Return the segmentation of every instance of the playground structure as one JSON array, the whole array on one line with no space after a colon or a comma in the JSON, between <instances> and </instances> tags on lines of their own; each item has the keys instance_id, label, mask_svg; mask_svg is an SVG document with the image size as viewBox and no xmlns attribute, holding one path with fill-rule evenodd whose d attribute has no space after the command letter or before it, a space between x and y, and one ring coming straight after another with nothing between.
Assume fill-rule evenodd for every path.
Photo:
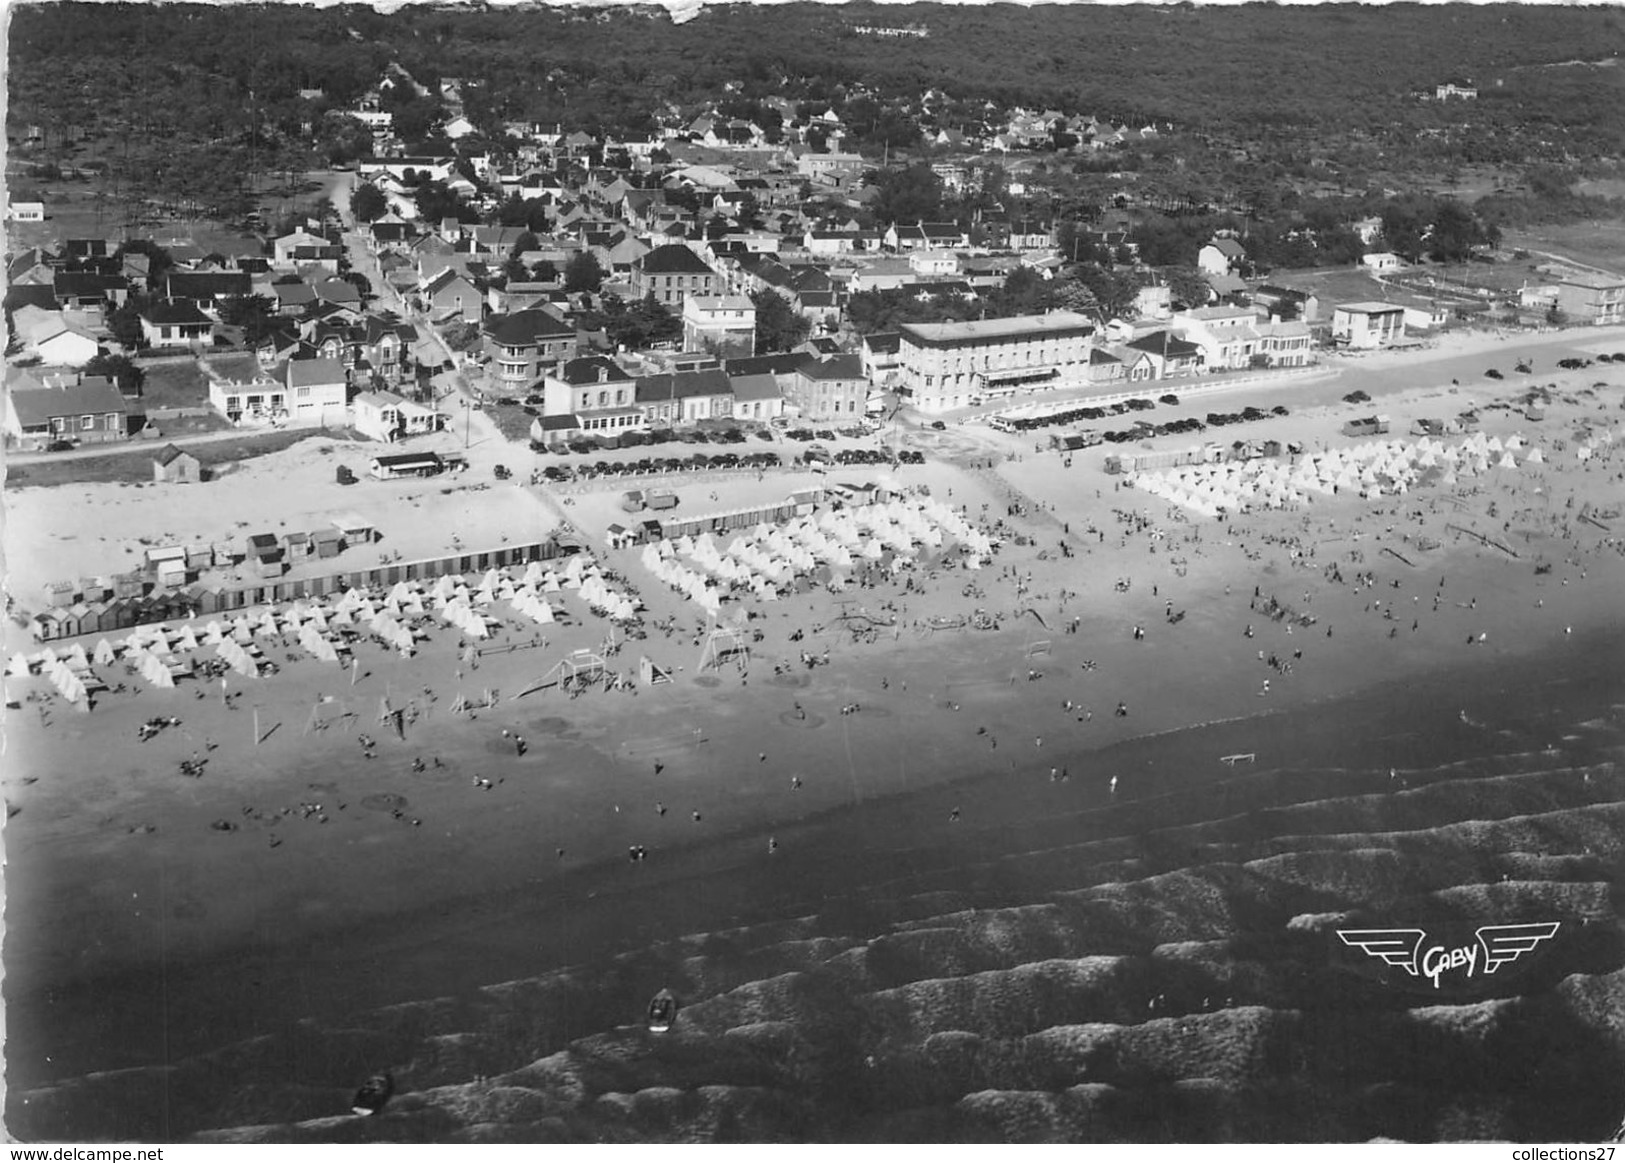
<instances>
[{"instance_id":1,"label":"playground structure","mask_svg":"<svg viewBox=\"0 0 1625 1163\"><path fill-rule=\"evenodd\" d=\"M644 655L640 657L639 666L639 674L640 682L646 687L673 681L672 675L669 669L663 668Z\"/></svg>"},{"instance_id":2,"label":"playground structure","mask_svg":"<svg viewBox=\"0 0 1625 1163\"><path fill-rule=\"evenodd\" d=\"M517 699L539 690L556 687L566 692L580 691L600 682L608 682L609 672L602 656L592 650L581 648L572 651L546 672L541 679L511 697Z\"/></svg>"},{"instance_id":3,"label":"playground structure","mask_svg":"<svg viewBox=\"0 0 1625 1163\"><path fill-rule=\"evenodd\" d=\"M708 667L720 668L729 663L736 664L742 672L748 667L750 654L747 636L744 631L730 626L719 625L713 627L707 634L698 666L698 672L703 674Z\"/></svg>"}]
</instances>

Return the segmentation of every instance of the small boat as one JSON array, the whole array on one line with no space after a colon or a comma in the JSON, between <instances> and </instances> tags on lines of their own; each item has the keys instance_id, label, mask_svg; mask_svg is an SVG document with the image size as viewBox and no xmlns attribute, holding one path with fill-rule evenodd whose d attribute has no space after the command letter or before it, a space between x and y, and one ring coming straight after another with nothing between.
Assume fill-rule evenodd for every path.
<instances>
[{"instance_id":1,"label":"small boat","mask_svg":"<svg viewBox=\"0 0 1625 1163\"><path fill-rule=\"evenodd\" d=\"M1256 753L1239 753L1231 755L1220 757L1220 761L1228 765L1233 766L1239 762L1246 762L1251 763L1256 761Z\"/></svg>"},{"instance_id":2,"label":"small boat","mask_svg":"<svg viewBox=\"0 0 1625 1163\"><path fill-rule=\"evenodd\" d=\"M372 1075L356 1092L352 1102L352 1109L357 1115L368 1116L378 1114L387 1103L393 1094L394 1084L393 1078L388 1072Z\"/></svg>"},{"instance_id":3,"label":"small boat","mask_svg":"<svg viewBox=\"0 0 1625 1163\"><path fill-rule=\"evenodd\" d=\"M670 1029L677 1016L678 1001L669 990L663 989L649 1003L647 1020L649 1031L656 1033L665 1033Z\"/></svg>"}]
</instances>

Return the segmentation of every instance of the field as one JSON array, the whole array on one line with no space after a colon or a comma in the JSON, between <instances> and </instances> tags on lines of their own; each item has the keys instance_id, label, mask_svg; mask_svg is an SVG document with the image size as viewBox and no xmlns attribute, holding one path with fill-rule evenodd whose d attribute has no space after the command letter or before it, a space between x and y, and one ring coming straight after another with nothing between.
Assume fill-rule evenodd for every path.
<instances>
[{"instance_id":1,"label":"field","mask_svg":"<svg viewBox=\"0 0 1625 1163\"><path fill-rule=\"evenodd\" d=\"M1595 220L1586 222L1533 227L1522 231L1510 231L1503 237L1503 247L1525 249L1535 253L1559 256L1581 264L1596 266L1616 272L1625 271L1625 221L1611 220Z\"/></svg>"},{"instance_id":2,"label":"field","mask_svg":"<svg viewBox=\"0 0 1625 1163\"><path fill-rule=\"evenodd\" d=\"M179 214L153 203L139 205L113 195L111 180L104 177L42 181L30 177L31 165L15 163L7 165L7 184L14 190L37 191L44 199L47 218L43 223L8 223L8 246L12 251L31 246L55 248L68 239L146 237L158 240L189 239L208 249L211 244L240 240L243 235L207 217ZM313 208L325 189L324 174L306 174L292 187L269 180L263 183L256 200L262 211L270 210L270 220Z\"/></svg>"},{"instance_id":3,"label":"field","mask_svg":"<svg viewBox=\"0 0 1625 1163\"><path fill-rule=\"evenodd\" d=\"M121 446L122 451L92 456L66 456L57 460L38 460L8 467L5 482L8 488L46 487L71 483L144 483L152 480L151 455L162 446L157 440L148 443ZM308 428L242 436L190 447L205 468L219 474L221 467L282 450L310 437L312 433Z\"/></svg>"}]
</instances>

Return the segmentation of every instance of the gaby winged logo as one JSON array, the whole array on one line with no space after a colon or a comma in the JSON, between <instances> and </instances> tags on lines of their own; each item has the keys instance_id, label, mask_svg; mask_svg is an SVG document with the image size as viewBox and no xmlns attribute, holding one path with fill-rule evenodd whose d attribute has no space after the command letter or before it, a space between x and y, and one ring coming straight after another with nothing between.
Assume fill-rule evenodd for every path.
<instances>
[{"instance_id":1,"label":"gaby winged logo","mask_svg":"<svg viewBox=\"0 0 1625 1163\"><path fill-rule=\"evenodd\" d=\"M1560 921L1478 927L1475 932L1476 942L1453 947L1435 944L1424 949L1427 931L1417 928L1335 930L1344 945L1361 949L1369 956L1406 971L1410 976L1430 979L1435 989L1440 988L1440 976L1448 970L1464 969L1468 978L1480 973L1488 975L1554 936L1560 927Z\"/></svg>"}]
</instances>

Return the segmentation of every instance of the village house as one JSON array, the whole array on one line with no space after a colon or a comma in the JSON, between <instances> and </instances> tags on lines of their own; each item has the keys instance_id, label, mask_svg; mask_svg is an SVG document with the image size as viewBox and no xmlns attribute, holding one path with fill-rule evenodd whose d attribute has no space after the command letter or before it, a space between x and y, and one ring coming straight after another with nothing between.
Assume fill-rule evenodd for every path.
<instances>
[{"instance_id":1,"label":"village house","mask_svg":"<svg viewBox=\"0 0 1625 1163\"><path fill-rule=\"evenodd\" d=\"M64 312L44 310L34 306L22 306L12 312L12 332L26 354L37 356L46 366L81 367L96 357L100 350L99 342L89 328L70 319Z\"/></svg>"},{"instance_id":2,"label":"village house","mask_svg":"<svg viewBox=\"0 0 1625 1163\"><path fill-rule=\"evenodd\" d=\"M342 361L329 359L291 360L286 366L286 410L288 422L296 426L324 426L330 423L344 423L348 393L348 377Z\"/></svg>"},{"instance_id":3,"label":"village house","mask_svg":"<svg viewBox=\"0 0 1625 1163\"><path fill-rule=\"evenodd\" d=\"M356 340L360 348L361 359L357 362L357 369L369 372L374 379L387 383L397 382L409 373L410 367L409 357L414 343L420 338L414 325L391 318L368 316L357 330Z\"/></svg>"},{"instance_id":4,"label":"village house","mask_svg":"<svg viewBox=\"0 0 1625 1163\"><path fill-rule=\"evenodd\" d=\"M431 322L441 324L453 321L468 323L479 323L483 315L483 301L479 291L471 281L453 266L442 270L422 286L418 296L423 310L429 315Z\"/></svg>"},{"instance_id":5,"label":"village house","mask_svg":"<svg viewBox=\"0 0 1625 1163\"><path fill-rule=\"evenodd\" d=\"M1319 317L1319 298L1312 293L1272 284L1264 284L1255 289L1252 296L1255 302L1265 307L1274 319L1295 319L1307 323L1315 323Z\"/></svg>"},{"instance_id":6,"label":"village house","mask_svg":"<svg viewBox=\"0 0 1625 1163\"><path fill-rule=\"evenodd\" d=\"M1197 345L1202 351L1202 365L1209 371L1239 370L1252 366L1253 356L1261 354L1260 337L1255 326L1259 318L1252 308L1217 306L1193 309L1173 314L1171 318L1180 338Z\"/></svg>"},{"instance_id":7,"label":"village house","mask_svg":"<svg viewBox=\"0 0 1625 1163\"><path fill-rule=\"evenodd\" d=\"M1273 368L1306 366L1313 362L1313 338L1309 326L1301 320L1260 322L1254 325L1260 337L1259 350L1265 356L1269 366Z\"/></svg>"},{"instance_id":8,"label":"village house","mask_svg":"<svg viewBox=\"0 0 1625 1163\"><path fill-rule=\"evenodd\" d=\"M532 308L512 314L492 316L483 326L484 347L488 371L498 392L521 395L551 366L574 355L577 337L574 327L552 312L543 308Z\"/></svg>"},{"instance_id":9,"label":"village house","mask_svg":"<svg viewBox=\"0 0 1625 1163\"><path fill-rule=\"evenodd\" d=\"M215 322L189 300L159 300L139 315L144 341L150 347L170 347L207 342L212 334Z\"/></svg>"},{"instance_id":10,"label":"village house","mask_svg":"<svg viewBox=\"0 0 1625 1163\"><path fill-rule=\"evenodd\" d=\"M14 196L8 195L6 216L8 220L19 223L39 223L45 221L45 201L36 194L28 193L21 193Z\"/></svg>"},{"instance_id":11,"label":"village house","mask_svg":"<svg viewBox=\"0 0 1625 1163\"><path fill-rule=\"evenodd\" d=\"M89 270L74 271L56 270L53 281L54 294L63 307L100 310L109 305L120 305L127 299L129 286L128 281L123 275Z\"/></svg>"},{"instance_id":12,"label":"village house","mask_svg":"<svg viewBox=\"0 0 1625 1163\"><path fill-rule=\"evenodd\" d=\"M1246 259L1245 250L1240 242L1234 238L1220 237L1203 246L1198 253L1197 266L1203 274L1214 276L1229 274L1236 270Z\"/></svg>"},{"instance_id":13,"label":"village house","mask_svg":"<svg viewBox=\"0 0 1625 1163\"><path fill-rule=\"evenodd\" d=\"M274 240L272 267L285 270L302 269L313 266L332 274L337 274L342 247L323 238L301 230L297 230L290 234Z\"/></svg>"},{"instance_id":14,"label":"village house","mask_svg":"<svg viewBox=\"0 0 1625 1163\"><path fill-rule=\"evenodd\" d=\"M881 257L868 260L852 272L847 282L848 290L853 294L869 291L878 291L898 289L918 282L918 276L907 257Z\"/></svg>"},{"instance_id":15,"label":"village house","mask_svg":"<svg viewBox=\"0 0 1625 1163\"><path fill-rule=\"evenodd\" d=\"M885 247L893 251L904 251L937 248L964 248L970 245L969 233L955 223L920 222L909 225L890 224L882 237Z\"/></svg>"},{"instance_id":16,"label":"village house","mask_svg":"<svg viewBox=\"0 0 1625 1163\"><path fill-rule=\"evenodd\" d=\"M897 331L887 332L874 332L864 336L859 354L861 359L864 375L874 384L888 384L900 369L899 356L901 336Z\"/></svg>"},{"instance_id":17,"label":"village house","mask_svg":"<svg viewBox=\"0 0 1625 1163\"><path fill-rule=\"evenodd\" d=\"M803 152L797 160L797 172L799 176L814 183L839 187L843 187L858 179L871 165L860 154Z\"/></svg>"},{"instance_id":18,"label":"village house","mask_svg":"<svg viewBox=\"0 0 1625 1163\"><path fill-rule=\"evenodd\" d=\"M1350 228L1365 246L1370 246L1381 236L1383 227L1381 217L1369 216L1357 220L1350 224Z\"/></svg>"},{"instance_id":19,"label":"village house","mask_svg":"<svg viewBox=\"0 0 1625 1163\"><path fill-rule=\"evenodd\" d=\"M729 376L733 394L733 414L735 418L760 422L769 422L785 415L787 403L775 377L771 373Z\"/></svg>"},{"instance_id":20,"label":"village house","mask_svg":"<svg viewBox=\"0 0 1625 1163\"><path fill-rule=\"evenodd\" d=\"M200 306L211 307L224 299L247 296L253 293L251 275L245 271L195 271L171 270L166 274L165 293L169 299L188 299L198 302Z\"/></svg>"},{"instance_id":21,"label":"village house","mask_svg":"<svg viewBox=\"0 0 1625 1163\"><path fill-rule=\"evenodd\" d=\"M721 357L749 356L755 353L756 307L748 297L741 295L690 295L683 304L684 346L689 351L706 351Z\"/></svg>"},{"instance_id":22,"label":"village house","mask_svg":"<svg viewBox=\"0 0 1625 1163\"><path fill-rule=\"evenodd\" d=\"M789 397L801 417L810 422L856 422L865 416L870 382L864 374L861 355L853 353L808 360L799 365L791 382Z\"/></svg>"},{"instance_id":23,"label":"village house","mask_svg":"<svg viewBox=\"0 0 1625 1163\"><path fill-rule=\"evenodd\" d=\"M418 404L390 391L372 391L359 394L352 402L352 427L368 439L392 443L415 436L429 434L440 430L446 418L433 408Z\"/></svg>"},{"instance_id":24,"label":"village house","mask_svg":"<svg viewBox=\"0 0 1625 1163\"><path fill-rule=\"evenodd\" d=\"M637 403L635 378L607 357L594 355L568 360L546 374L542 383L544 417L569 416L573 418L572 428L595 434L606 434L643 427L645 420L644 409Z\"/></svg>"},{"instance_id":25,"label":"village house","mask_svg":"<svg viewBox=\"0 0 1625 1163\"><path fill-rule=\"evenodd\" d=\"M855 229L814 229L806 231L803 236L803 247L811 256L826 257L856 252L876 251L880 249L881 237L878 232Z\"/></svg>"},{"instance_id":26,"label":"village house","mask_svg":"<svg viewBox=\"0 0 1625 1163\"><path fill-rule=\"evenodd\" d=\"M1625 323L1625 277L1599 273L1569 273L1555 279L1557 308L1576 323L1597 326Z\"/></svg>"},{"instance_id":27,"label":"village house","mask_svg":"<svg viewBox=\"0 0 1625 1163\"><path fill-rule=\"evenodd\" d=\"M1398 256L1389 252L1372 252L1361 256L1360 263L1364 268L1373 273L1387 273L1399 270L1402 264Z\"/></svg>"},{"instance_id":28,"label":"village house","mask_svg":"<svg viewBox=\"0 0 1625 1163\"><path fill-rule=\"evenodd\" d=\"M97 444L126 440L129 434L129 406L115 383L106 377L52 376L41 382L26 374L6 390L5 431L8 441L21 450L40 450L56 443Z\"/></svg>"},{"instance_id":29,"label":"village house","mask_svg":"<svg viewBox=\"0 0 1625 1163\"><path fill-rule=\"evenodd\" d=\"M690 295L715 296L724 291L721 277L690 248L682 244L672 243L656 247L632 264L631 281L633 297L640 300L652 295L656 301L673 310L680 311L685 298Z\"/></svg>"},{"instance_id":30,"label":"village house","mask_svg":"<svg viewBox=\"0 0 1625 1163\"><path fill-rule=\"evenodd\" d=\"M270 287L271 295L276 304L276 314L286 318L298 318L314 307L317 300L315 289L303 281L276 283Z\"/></svg>"},{"instance_id":31,"label":"village house","mask_svg":"<svg viewBox=\"0 0 1625 1163\"><path fill-rule=\"evenodd\" d=\"M643 414L645 427L668 428L708 419L728 418L732 416L733 395L729 375L719 367L692 371L657 374L637 378L635 386L635 399Z\"/></svg>"},{"instance_id":32,"label":"village house","mask_svg":"<svg viewBox=\"0 0 1625 1163\"><path fill-rule=\"evenodd\" d=\"M1331 332L1334 343L1354 349L1369 349L1393 343L1404 338L1405 332L1404 308L1400 305L1377 302L1359 302L1337 305L1333 311Z\"/></svg>"},{"instance_id":33,"label":"village house","mask_svg":"<svg viewBox=\"0 0 1625 1163\"><path fill-rule=\"evenodd\" d=\"M1203 349L1197 344L1181 338L1168 329L1163 329L1124 343L1127 378L1131 381L1152 380L1194 375L1204 370Z\"/></svg>"}]
</instances>

